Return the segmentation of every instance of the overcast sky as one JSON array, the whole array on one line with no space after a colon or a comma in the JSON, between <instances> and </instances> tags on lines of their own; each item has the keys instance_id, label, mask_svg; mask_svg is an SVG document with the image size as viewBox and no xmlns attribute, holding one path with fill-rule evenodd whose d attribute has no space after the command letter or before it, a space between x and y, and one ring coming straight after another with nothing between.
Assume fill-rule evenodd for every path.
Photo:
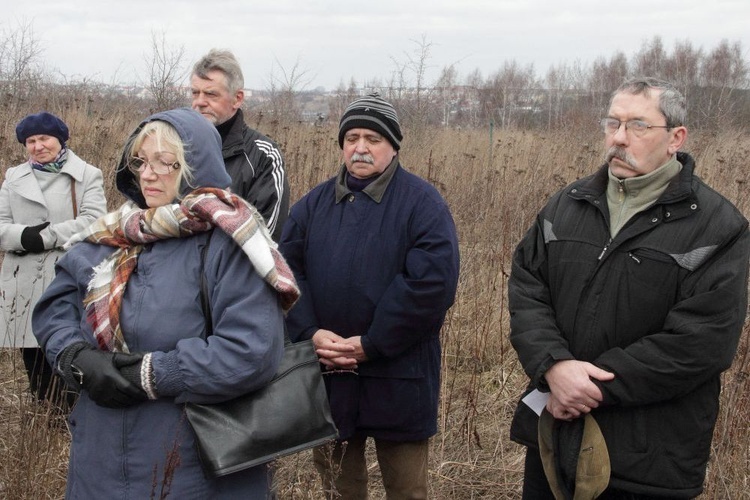
<instances>
[{"instance_id":1,"label":"overcast sky","mask_svg":"<svg viewBox=\"0 0 750 500\"><path fill-rule=\"evenodd\" d=\"M570 0L385 0L374 1L300 0L33 0L0 0L3 14L0 27L6 33L22 24L31 24L42 49L41 57L47 69L70 80L91 79L104 82L138 82L146 78L145 59L150 53L152 32L165 34L167 42L173 48L185 47L185 69L213 46L232 50L241 62L247 88L267 88L271 75L282 76L281 68L290 71L298 61L298 69L306 71L307 90L319 86L331 89L354 78L359 84L377 78L387 83L398 61L404 63L423 37L431 46L427 83L435 81L440 69L453 63L462 78L478 68L485 78L502 67L504 61L515 60L523 65L533 64L537 76L544 76L550 65L579 60L588 64L601 55L608 59L618 50L630 57L647 41L659 34L668 53L676 41L690 40L695 48L712 49L723 39L741 42L747 58L750 53L750 2L746 0L632 0L625 2Z\"/></svg>"}]
</instances>

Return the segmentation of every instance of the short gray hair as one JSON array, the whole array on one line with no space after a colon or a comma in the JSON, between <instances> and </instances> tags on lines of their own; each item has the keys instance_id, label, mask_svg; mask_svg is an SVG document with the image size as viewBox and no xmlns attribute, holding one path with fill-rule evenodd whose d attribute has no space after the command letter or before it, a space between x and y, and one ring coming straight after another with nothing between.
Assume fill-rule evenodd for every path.
<instances>
[{"instance_id":1,"label":"short gray hair","mask_svg":"<svg viewBox=\"0 0 750 500\"><path fill-rule=\"evenodd\" d=\"M661 92L659 96L659 108L666 120L666 125L671 128L682 126L685 124L687 115L685 98L674 85L666 81L655 78L647 77L638 77L625 81L612 95L612 100L617 94L624 93L628 93L634 95L642 95L649 96L652 89Z\"/></svg>"},{"instance_id":2,"label":"short gray hair","mask_svg":"<svg viewBox=\"0 0 750 500\"><path fill-rule=\"evenodd\" d=\"M244 78L239 64L235 56L231 51L224 49L217 49L213 48L208 53L195 63L192 73L202 79L208 79L207 73L211 71L220 71L225 75L227 88L230 94L234 94L238 91L244 89Z\"/></svg>"}]
</instances>

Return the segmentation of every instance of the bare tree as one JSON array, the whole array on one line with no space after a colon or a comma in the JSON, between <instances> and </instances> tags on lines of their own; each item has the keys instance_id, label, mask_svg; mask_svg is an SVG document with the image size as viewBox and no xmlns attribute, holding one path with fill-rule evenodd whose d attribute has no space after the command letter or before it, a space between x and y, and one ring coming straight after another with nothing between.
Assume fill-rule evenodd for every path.
<instances>
[{"instance_id":1,"label":"bare tree","mask_svg":"<svg viewBox=\"0 0 750 500\"><path fill-rule=\"evenodd\" d=\"M664 78L678 86L685 94L687 98L687 90L698 84L700 73L700 66L703 55L701 50L693 48L692 43L688 40L680 42L676 42L671 57L666 61Z\"/></svg>"},{"instance_id":2,"label":"bare tree","mask_svg":"<svg viewBox=\"0 0 750 500\"><path fill-rule=\"evenodd\" d=\"M426 79L432 45L423 34L419 40L410 40L414 45L412 52L404 52L404 59L400 60L392 56L391 59L394 64L388 97L399 110L403 120L410 123L418 128L422 125L427 123L428 118L429 92Z\"/></svg>"},{"instance_id":3,"label":"bare tree","mask_svg":"<svg viewBox=\"0 0 750 500\"><path fill-rule=\"evenodd\" d=\"M183 66L183 61L185 50L183 45L176 48L170 46L167 42L166 35L163 31L159 33L151 31L151 54L146 57L148 76L146 86L153 99L157 110L171 109L185 104L187 96L186 91L181 85L187 73Z\"/></svg>"},{"instance_id":4,"label":"bare tree","mask_svg":"<svg viewBox=\"0 0 750 500\"><path fill-rule=\"evenodd\" d=\"M590 79L589 88L592 94L592 106L597 109L602 109L607 106L611 93L628 77L628 64L627 59L624 53L618 51L607 61L602 57L595 60L590 71Z\"/></svg>"},{"instance_id":5,"label":"bare tree","mask_svg":"<svg viewBox=\"0 0 750 500\"><path fill-rule=\"evenodd\" d=\"M718 46L703 59L700 70L701 88L700 96L697 100L705 126L717 126L725 124L731 124L734 109L736 105L735 98L739 91L748 89L748 66L743 56L743 52L740 42L731 44L726 40L722 40Z\"/></svg>"},{"instance_id":6,"label":"bare tree","mask_svg":"<svg viewBox=\"0 0 750 500\"><path fill-rule=\"evenodd\" d=\"M329 102L329 108L330 114L333 119L338 120L343 114L346 108L358 95L357 90L358 86L356 81L352 76L347 87L342 80L335 92L335 96L332 101Z\"/></svg>"},{"instance_id":7,"label":"bare tree","mask_svg":"<svg viewBox=\"0 0 750 500\"><path fill-rule=\"evenodd\" d=\"M544 82L547 88L548 101L547 104L547 128L550 129L558 127L562 124L563 108L564 99L568 89L568 69L566 65L561 63L559 65L551 67L546 74Z\"/></svg>"},{"instance_id":8,"label":"bare tree","mask_svg":"<svg viewBox=\"0 0 750 500\"><path fill-rule=\"evenodd\" d=\"M464 81L466 91L462 97L468 116L468 125L473 126L478 126L484 122L486 122L487 116L483 114L482 108L479 104L481 101L480 96L484 87L484 80L480 70L477 68L468 74Z\"/></svg>"},{"instance_id":9,"label":"bare tree","mask_svg":"<svg viewBox=\"0 0 750 500\"><path fill-rule=\"evenodd\" d=\"M408 69L408 65L406 62L397 60L393 57L391 57L394 66L387 85L387 93L385 97L398 106L403 99L408 86L407 75Z\"/></svg>"},{"instance_id":10,"label":"bare tree","mask_svg":"<svg viewBox=\"0 0 750 500\"><path fill-rule=\"evenodd\" d=\"M665 71L667 56L660 36L655 36L650 42L646 42L643 47L636 55L633 64L634 74L642 76L647 76L661 78L665 78Z\"/></svg>"},{"instance_id":11,"label":"bare tree","mask_svg":"<svg viewBox=\"0 0 750 500\"><path fill-rule=\"evenodd\" d=\"M276 58L269 77L267 90L270 96L271 114L278 119L286 119L299 120L301 117L301 111L297 103L299 94L309 85L314 77L310 74L310 70L302 66L298 56L294 64L287 70ZM279 74L275 73L278 67Z\"/></svg>"},{"instance_id":12,"label":"bare tree","mask_svg":"<svg viewBox=\"0 0 750 500\"><path fill-rule=\"evenodd\" d=\"M531 90L535 85L535 79L533 65L522 67L514 60L504 62L502 69L491 76L487 83L489 100L486 104L499 119L499 126L504 127L512 127L519 125L520 114L524 108L533 107Z\"/></svg>"},{"instance_id":13,"label":"bare tree","mask_svg":"<svg viewBox=\"0 0 750 500\"><path fill-rule=\"evenodd\" d=\"M32 22L20 21L14 29L3 29L0 41L0 85L6 98L10 97L10 105L16 107L20 102L28 99L37 89L43 79L43 72L40 59L42 48L40 40L36 37Z\"/></svg>"},{"instance_id":14,"label":"bare tree","mask_svg":"<svg viewBox=\"0 0 750 500\"><path fill-rule=\"evenodd\" d=\"M426 85L426 72L429 67L428 63L432 46L432 43L427 41L426 35L422 35L419 40L411 40L415 45L413 53L408 57L409 67L414 75L414 91L413 108L415 121L420 124L425 124L427 120L427 107L428 103L425 94L427 90Z\"/></svg>"},{"instance_id":15,"label":"bare tree","mask_svg":"<svg viewBox=\"0 0 750 500\"><path fill-rule=\"evenodd\" d=\"M456 89L458 78L458 73L455 67L455 63L443 68L435 85L435 89L439 97L442 110L441 119L441 123L447 128L450 124L451 116L454 111L453 106L457 102Z\"/></svg>"}]
</instances>

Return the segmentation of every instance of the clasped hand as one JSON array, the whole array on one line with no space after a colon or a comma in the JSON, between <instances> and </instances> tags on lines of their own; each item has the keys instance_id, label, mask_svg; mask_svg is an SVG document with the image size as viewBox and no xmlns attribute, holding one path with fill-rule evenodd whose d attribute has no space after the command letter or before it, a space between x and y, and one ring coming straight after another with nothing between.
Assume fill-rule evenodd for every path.
<instances>
[{"instance_id":1,"label":"clasped hand","mask_svg":"<svg viewBox=\"0 0 750 500\"><path fill-rule=\"evenodd\" d=\"M361 336L346 338L340 336L329 330L319 329L312 337L313 343L320 361L327 369L332 370L342 369L345 370L352 370L358 368L358 363L366 361L367 357L362 347L361 340Z\"/></svg>"},{"instance_id":2,"label":"clasped hand","mask_svg":"<svg viewBox=\"0 0 750 500\"><path fill-rule=\"evenodd\" d=\"M88 392L90 398L98 405L111 408L123 408L149 399L143 389L123 376L121 369L142 362L142 354L117 353L102 351L95 348L88 348L80 351L73 359L70 365L76 368L81 375L80 383L82 388Z\"/></svg>"},{"instance_id":3,"label":"clasped hand","mask_svg":"<svg viewBox=\"0 0 750 500\"><path fill-rule=\"evenodd\" d=\"M572 420L590 412L593 408L597 408L603 399L601 391L592 379L603 381L608 381L614 379L615 375L597 367L591 363L574 360L564 360L556 363L546 371L545 377L551 393L546 407L555 419Z\"/></svg>"}]
</instances>

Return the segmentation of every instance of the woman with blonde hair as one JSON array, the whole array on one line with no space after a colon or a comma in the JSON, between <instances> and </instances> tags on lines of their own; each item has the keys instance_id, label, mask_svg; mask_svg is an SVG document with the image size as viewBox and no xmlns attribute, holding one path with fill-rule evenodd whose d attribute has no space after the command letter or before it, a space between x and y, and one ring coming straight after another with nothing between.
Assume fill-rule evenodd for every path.
<instances>
[{"instance_id":1,"label":"woman with blonde hair","mask_svg":"<svg viewBox=\"0 0 750 500\"><path fill-rule=\"evenodd\" d=\"M273 377L281 358L283 347L283 313L296 299L299 293L291 273L272 242L261 216L245 201L225 190L230 183L221 156L221 141L214 127L193 109L179 109L152 115L137 128L127 143L117 174L117 187L129 201L72 239L75 243L58 265L58 275L34 311L34 329L47 355L67 381L82 390L80 398L71 415L72 442L67 487L68 498L228 498L267 498L270 482L264 465L214 479L206 478L201 470L194 434L184 415L184 402L210 403L227 400L263 386ZM201 280L205 280L213 332L208 338L201 302Z\"/></svg>"}]
</instances>

